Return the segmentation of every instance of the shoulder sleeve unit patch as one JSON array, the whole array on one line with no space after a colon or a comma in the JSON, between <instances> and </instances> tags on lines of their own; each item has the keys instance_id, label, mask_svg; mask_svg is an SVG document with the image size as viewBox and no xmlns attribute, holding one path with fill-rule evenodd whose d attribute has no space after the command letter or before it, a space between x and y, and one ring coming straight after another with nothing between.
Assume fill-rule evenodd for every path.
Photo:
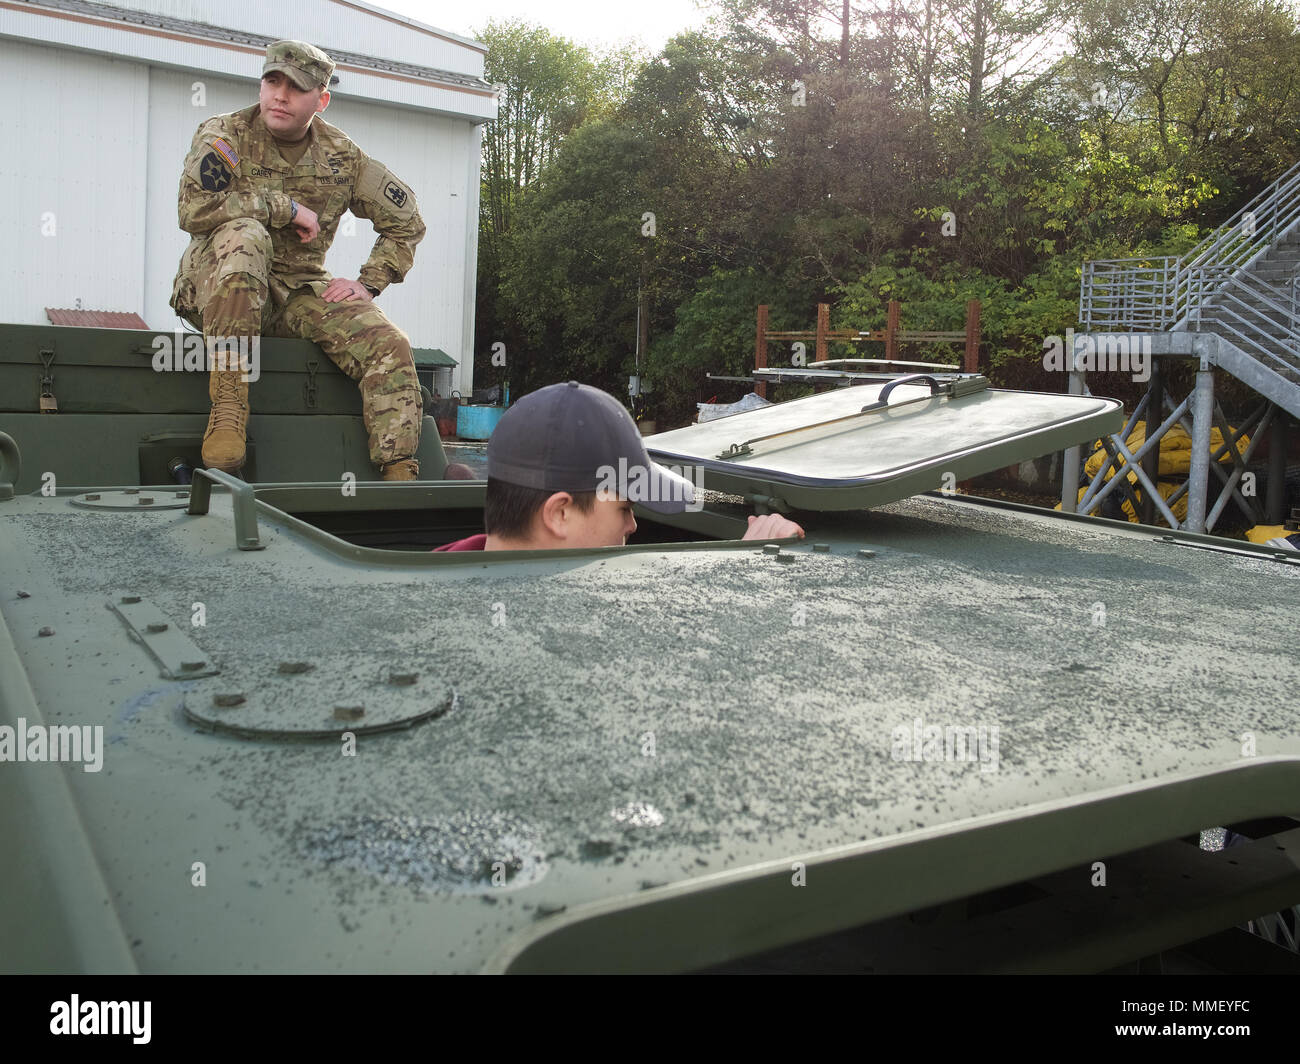
<instances>
[{"instance_id":1,"label":"shoulder sleeve unit patch","mask_svg":"<svg viewBox=\"0 0 1300 1064\"><path fill-rule=\"evenodd\" d=\"M384 186L383 193L396 207L400 208L405 206L409 196L408 191L390 175Z\"/></svg>"},{"instance_id":2,"label":"shoulder sleeve unit patch","mask_svg":"<svg viewBox=\"0 0 1300 1064\"><path fill-rule=\"evenodd\" d=\"M206 154L201 161L199 169L199 178L201 186L205 191L222 192L229 188L233 176L223 157L214 150Z\"/></svg>"},{"instance_id":3,"label":"shoulder sleeve unit patch","mask_svg":"<svg viewBox=\"0 0 1300 1064\"><path fill-rule=\"evenodd\" d=\"M409 188L382 165L368 158L364 158L359 167L355 189L355 196L367 218L387 218L403 223L410 219L416 211L415 197Z\"/></svg>"}]
</instances>

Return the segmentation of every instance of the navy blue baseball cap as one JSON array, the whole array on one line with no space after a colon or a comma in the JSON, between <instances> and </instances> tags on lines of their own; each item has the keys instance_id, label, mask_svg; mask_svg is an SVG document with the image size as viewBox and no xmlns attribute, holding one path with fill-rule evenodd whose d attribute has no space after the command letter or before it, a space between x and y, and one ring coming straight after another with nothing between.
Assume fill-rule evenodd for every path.
<instances>
[{"instance_id":1,"label":"navy blue baseball cap","mask_svg":"<svg viewBox=\"0 0 1300 1064\"><path fill-rule=\"evenodd\" d=\"M682 513L696 500L693 482L651 461L633 418L618 400L602 390L575 381L544 387L521 398L501 417L489 440L487 451L488 478L520 486L551 492L608 491L657 513Z\"/></svg>"}]
</instances>

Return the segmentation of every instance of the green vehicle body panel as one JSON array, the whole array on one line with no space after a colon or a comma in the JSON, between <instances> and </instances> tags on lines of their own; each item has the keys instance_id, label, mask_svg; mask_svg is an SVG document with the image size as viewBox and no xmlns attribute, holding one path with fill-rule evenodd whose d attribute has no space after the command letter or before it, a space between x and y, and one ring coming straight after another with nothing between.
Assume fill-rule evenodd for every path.
<instances>
[{"instance_id":1,"label":"green vehicle body panel","mask_svg":"<svg viewBox=\"0 0 1300 1064\"><path fill-rule=\"evenodd\" d=\"M1059 871L1246 818L1295 815L1300 804L1300 717L1293 624L1300 562L1269 548L959 498L914 497L860 509L797 512L808 538L769 545L740 541L751 506L723 498L646 530L658 540L618 548L524 554L430 553L420 535L446 541L476 530L482 483L342 484L331 452L331 475L199 488L59 475L56 495L24 490L0 502L0 726L102 726L102 770L71 763L0 762L1 967L14 972L689 971ZM1183 930L1229 926L1295 892L1285 875L1241 900L1188 910ZM917 728L998 729L995 747L965 734L978 757L929 761L910 745ZM107 463L139 449L134 430L59 444ZM346 414L287 413L263 403L265 416L317 427L321 452ZM28 466L28 423L0 411ZM75 438L85 414L43 416ZM1070 963L1105 966L1100 947Z\"/></svg>"},{"instance_id":2,"label":"green vehicle body panel","mask_svg":"<svg viewBox=\"0 0 1300 1064\"><path fill-rule=\"evenodd\" d=\"M20 442L24 468L13 486L20 495L42 488L44 474L53 473L55 485L133 485L167 483L166 462L177 456L197 467L210 404L205 372L157 372L152 361L163 339L175 349L193 334L104 329L0 325L0 429ZM262 339L258 380L250 384L249 459L244 472L251 481L278 482L307 479L337 483L348 473L357 480L377 480L378 474L370 462L357 387L313 344L302 340ZM422 476L438 480L448 464L433 418L425 416L418 455ZM38 413L46 359L58 404L56 416Z\"/></svg>"}]
</instances>

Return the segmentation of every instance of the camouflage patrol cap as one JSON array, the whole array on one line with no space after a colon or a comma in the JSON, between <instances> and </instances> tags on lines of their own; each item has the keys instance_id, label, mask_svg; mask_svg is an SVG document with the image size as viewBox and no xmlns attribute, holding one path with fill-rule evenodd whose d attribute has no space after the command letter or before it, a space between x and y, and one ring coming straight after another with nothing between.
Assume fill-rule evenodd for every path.
<instances>
[{"instance_id":1,"label":"camouflage patrol cap","mask_svg":"<svg viewBox=\"0 0 1300 1064\"><path fill-rule=\"evenodd\" d=\"M310 90L328 86L335 67L333 60L324 52L308 43L289 40L275 41L268 46L262 75L274 71L282 72L301 89Z\"/></svg>"}]
</instances>

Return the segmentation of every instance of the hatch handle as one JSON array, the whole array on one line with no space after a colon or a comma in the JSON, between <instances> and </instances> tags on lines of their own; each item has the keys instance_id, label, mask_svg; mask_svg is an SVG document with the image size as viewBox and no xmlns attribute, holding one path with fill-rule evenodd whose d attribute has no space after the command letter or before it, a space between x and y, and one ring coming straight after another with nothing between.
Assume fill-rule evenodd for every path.
<instances>
[{"instance_id":1,"label":"hatch handle","mask_svg":"<svg viewBox=\"0 0 1300 1064\"><path fill-rule=\"evenodd\" d=\"M950 398L957 398L987 389L989 385L988 378L982 375L963 376L941 381L931 375L918 373L904 376L893 379L882 388L876 401L861 408L864 412L886 405L889 397L895 387L906 384L929 383L931 396L944 395Z\"/></svg>"},{"instance_id":2,"label":"hatch handle","mask_svg":"<svg viewBox=\"0 0 1300 1064\"><path fill-rule=\"evenodd\" d=\"M862 407L858 412L753 438L739 443L735 443L716 455L718 459L729 460L753 454L752 444L855 419L868 414L874 414L920 402L927 402L936 396L959 398L988 388L989 380L982 375L964 376L941 382L928 374L910 374L892 380L882 388L877 400ZM894 387L903 384L915 384L921 380L930 384L930 395L901 402L890 408L887 400Z\"/></svg>"},{"instance_id":3,"label":"hatch handle","mask_svg":"<svg viewBox=\"0 0 1300 1064\"><path fill-rule=\"evenodd\" d=\"M907 375L893 379L884 386L879 393L877 401L863 408L864 411L872 407L886 404L891 393L898 385L913 384L923 381L929 384L931 395L937 394L943 387L932 375L918 373Z\"/></svg>"},{"instance_id":4,"label":"hatch handle","mask_svg":"<svg viewBox=\"0 0 1300 1064\"><path fill-rule=\"evenodd\" d=\"M202 468L193 470L189 505L186 512L190 515L204 515L208 513L212 483L222 484L230 491L234 518L236 543L239 550L250 551L265 549L265 545L260 543L256 514L256 500L253 486L223 471L212 469Z\"/></svg>"}]
</instances>

